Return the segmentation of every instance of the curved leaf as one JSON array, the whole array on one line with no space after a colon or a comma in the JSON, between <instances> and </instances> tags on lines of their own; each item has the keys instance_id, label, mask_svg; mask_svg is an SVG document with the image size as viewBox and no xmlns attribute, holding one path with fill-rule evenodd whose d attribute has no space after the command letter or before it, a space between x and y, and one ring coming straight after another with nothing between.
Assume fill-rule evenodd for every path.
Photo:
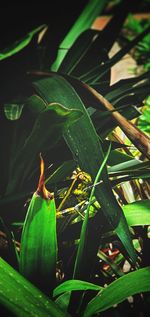
<instances>
[{"instance_id":1,"label":"curved leaf","mask_svg":"<svg viewBox=\"0 0 150 317\"><path fill-rule=\"evenodd\" d=\"M134 272L129 273L119 278L106 287L101 293L101 294L96 296L93 300L90 301L83 315L83 317L89 317L94 315L95 314L106 310L114 305L119 303L123 301L128 297L138 293L150 291L150 267L145 267L147 268L140 269Z\"/></svg>"},{"instance_id":2,"label":"curved leaf","mask_svg":"<svg viewBox=\"0 0 150 317\"><path fill-rule=\"evenodd\" d=\"M53 294L54 297L59 295L65 292L75 291L76 290L81 291L92 290L99 291L103 289L104 288L98 285L83 281L79 280L69 280L65 282L64 282L54 289Z\"/></svg>"},{"instance_id":3,"label":"curved leaf","mask_svg":"<svg viewBox=\"0 0 150 317\"><path fill-rule=\"evenodd\" d=\"M27 46L31 41L35 34L36 34L43 30L46 26L47 25L42 25L40 26L29 33L22 39L16 42L10 47L0 52L0 61L9 57L17 53Z\"/></svg>"}]
</instances>

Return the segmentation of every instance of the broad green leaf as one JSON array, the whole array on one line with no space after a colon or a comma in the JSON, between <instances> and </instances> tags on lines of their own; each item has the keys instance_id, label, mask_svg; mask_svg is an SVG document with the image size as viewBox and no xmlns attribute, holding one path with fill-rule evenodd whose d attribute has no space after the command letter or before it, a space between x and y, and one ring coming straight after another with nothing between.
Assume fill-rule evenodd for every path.
<instances>
[{"instance_id":1,"label":"broad green leaf","mask_svg":"<svg viewBox=\"0 0 150 317\"><path fill-rule=\"evenodd\" d=\"M134 202L130 204L124 205L123 208L124 213L129 226L135 226L146 225L150 225L150 200L142 200L140 201Z\"/></svg>"},{"instance_id":2,"label":"broad green leaf","mask_svg":"<svg viewBox=\"0 0 150 317\"><path fill-rule=\"evenodd\" d=\"M102 11L108 0L100 0L102 1L97 0L93 1L94 0L89 0L88 4L87 5L69 32L63 40L59 46L58 55L51 69L54 71L57 71L60 65L68 50L69 49L80 34L82 32L89 28L92 24L95 19L98 15Z\"/></svg>"},{"instance_id":3,"label":"broad green leaf","mask_svg":"<svg viewBox=\"0 0 150 317\"><path fill-rule=\"evenodd\" d=\"M28 279L40 288L48 295L50 291L54 287L56 280L56 272L57 250L56 218L56 210L55 201L53 195L48 192L45 187L44 176L44 162L41 157L41 173L38 188L36 192L34 193L29 206L28 209L23 228L21 239L20 264L20 272Z\"/></svg>"},{"instance_id":4,"label":"broad green leaf","mask_svg":"<svg viewBox=\"0 0 150 317\"><path fill-rule=\"evenodd\" d=\"M69 317L68 313L63 313L59 306L54 303L39 290L35 287L21 275L16 271L1 258L0 259L0 303L3 305L18 317L35 317L39 316L46 317Z\"/></svg>"},{"instance_id":5,"label":"broad green leaf","mask_svg":"<svg viewBox=\"0 0 150 317\"><path fill-rule=\"evenodd\" d=\"M29 174L33 165L34 160L38 156L40 152L53 147L58 141L62 135L62 131L67 124L67 126L76 120L82 115L81 111L64 108L61 104L55 103L49 105L42 111L41 111L37 117L31 132L26 141L19 150L15 158L13 165L12 172L10 176L10 182L8 183L7 194L10 194L18 188L18 185L20 189L24 181Z\"/></svg>"},{"instance_id":6,"label":"broad green leaf","mask_svg":"<svg viewBox=\"0 0 150 317\"><path fill-rule=\"evenodd\" d=\"M17 53L27 46L30 43L34 36L35 35L41 31L46 27L46 25L42 25L38 27L32 31L27 34L24 38L20 40L15 42L11 47L7 48L0 52L0 60L3 60Z\"/></svg>"},{"instance_id":7,"label":"broad green leaf","mask_svg":"<svg viewBox=\"0 0 150 317\"><path fill-rule=\"evenodd\" d=\"M59 295L65 292L75 291L76 290L81 291L92 290L99 291L103 289L104 288L98 285L83 281L79 280L69 280L61 284L54 289L53 294L54 297Z\"/></svg>"},{"instance_id":8,"label":"broad green leaf","mask_svg":"<svg viewBox=\"0 0 150 317\"><path fill-rule=\"evenodd\" d=\"M71 85L62 77L57 75L53 75L52 77L43 79L35 82L34 83L35 90L39 93L41 97L45 99L48 103L51 102L57 101L69 108L74 108L82 111L83 115L79 120L70 127L65 130L64 135L65 140L69 147L72 153L74 158L78 163L82 170L85 171L91 175L93 182L101 165L103 161L104 156L100 142L88 113L81 100ZM112 192L108 178L106 168L104 168L102 174L102 178L103 182L96 189L96 197L101 206L103 211L119 237L127 250L134 263L136 262L136 257L134 249L132 245L131 239L128 227L124 216L121 208L118 204Z\"/></svg>"},{"instance_id":9,"label":"broad green leaf","mask_svg":"<svg viewBox=\"0 0 150 317\"><path fill-rule=\"evenodd\" d=\"M146 267L133 272L127 274L119 278L115 281L110 284L104 289L103 290L100 295L97 295L94 299L90 301L83 315L83 317L88 317L92 316L97 313L99 313L106 310L114 305L115 305L123 301L128 298L128 297L139 293L146 292L150 291L150 267Z\"/></svg>"}]
</instances>

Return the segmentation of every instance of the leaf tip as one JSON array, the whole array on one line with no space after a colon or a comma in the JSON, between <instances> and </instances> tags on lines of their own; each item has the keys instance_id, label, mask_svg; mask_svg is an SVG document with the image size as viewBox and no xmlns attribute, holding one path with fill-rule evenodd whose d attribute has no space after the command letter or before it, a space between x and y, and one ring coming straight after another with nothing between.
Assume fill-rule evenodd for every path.
<instances>
[{"instance_id":1,"label":"leaf tip","mask_svg":"<svg viewBox=\"0 0 150 317\"><path fill-rule=\"evenodd\" d=\"M37 191L36 190L37 195L41 196L45 199L48 200L52 200L53 198L53 194L48 191L45 186L45 176L44 172L45 168L44 161L40 152L40 175Z\"/></svg>"}]
</instances>

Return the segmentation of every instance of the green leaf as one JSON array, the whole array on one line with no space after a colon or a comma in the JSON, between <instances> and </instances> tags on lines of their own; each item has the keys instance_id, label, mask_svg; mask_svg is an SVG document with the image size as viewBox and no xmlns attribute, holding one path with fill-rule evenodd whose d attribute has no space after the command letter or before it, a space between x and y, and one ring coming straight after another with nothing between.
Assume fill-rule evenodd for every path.
<instances>
[{"instance_id":1,"label":"green leaf","mask_svg":"<svg viewBox=\"0 0 150 317\"><path fill-rule=\"evenodd\" d=\"M80 34L82 32L89 28L92 24L95 19L100 13L103 9L108 0L100 0L102 1L97 0L93 1L94 0L89 0L88 4L87 5L69 32L63 40L59 46L58 55L53 65L52 66L51 70L56 71L57 71L60 65L68 50L69 49Z\"/></svg>"},{"instance_id":2,"label":"green leaf","mask_svg":"<svg viewBox=\"0 0 150 317\"><path fill-rule=\"evenodd\" d=\"M20 40L15 42L11 47L7 48L0 52L0 60L6 59L7 58L17 53L27 46L30 43L34 36L35 35L41 31L46 27L45 23L44 25L42 25L38 27L32 31L27 34L24 38Z\"/></svg>"},{"instance_id":3,"label":"green leaf","mask_svg":"<svg viewBox=\"0 0 150 317\"><path fill-rule=\"evenodd\" d=\"M65 292L74 291L76 290L81 291L92 290L99 291L103 289L104 288L98 285L83 281L79 280L69 280L65 282L64 282L54 289L53 294L54 297L59 295Z\"/></svg>"},{"instance_id":4,"label":"green leaf","mask_svg":"<svg viewBox=\"0 0 150 317\"><path fill-rule=\"evenodd\" d=\"M129 273L119 278L106 287L101 293L101 294L96 296L93 300L90 301L83 315L83 317L89 317L94 315L95 314L106 310L114 305L119 303L123 301L128 297L138 293L150 291L150 267L145 267L147 268L140 269L134 272Z\"/></svg>"},{"instance_id":5,"label":"green leaf","mask_svg":"<svg viewBox=\"0 0 150 317\"><path fill-rule=\"evenodd\" d=\"M140 201L134 202L130 204L124 205L123 208L124 213L129 226L135 226L146 225L150 225L150 200L142 200Z\"/></svg>"},{"instance_id":6,"label":"green leaf","mask_svg":"<svg viewBox=\"0 0 150 317\"><path fill-rule=\"evenodd\" d=\"M69 147L72 153L74 158L78 163L82 170L90 174L94 182L94 180L101 165L103 161L104 157L101 144L91 120L85 107L81 100L73 88L63 77L56 75L52 75L52 77L43 79L38 81L34 83L35 90L39 93L41 97L45 99L48 103L51 102L57 101L69 108L79 109L84 115L75 123L71 126L65 129L64 136L65 140ZM124 216L121 208L118 204L112 192L110 184L108 178L106 168L104 168L102 174L102 178L103 182L96 189L96 197L109 221L115 230L120 239L127 250L134 263L136 262L136 257L134 249L132 245L129 229Z\"/></svg>"},{"instance_id":7,"label":"green leaf","mask_svg":"<svg viewBox=\"0 0 150 317\"><path fill-rule=\"evenodd\" d=\"M46 317L69 317L69 315L61 310L58 305L53 302L40 291L16 271L1 258L0 259L0 303L8 309L18 317L35 317L39 316Z\"/></svg>"},{"instance_id":8,"label":"green leaf","mask_svg":"<svg viewBox=\"0 0 150 317\"><path fill-rule=\"evenodd\" d=\"M140 166L142 162L142 161L135 159L130 159L129 161L123 162L120 163L115 165L108 168L108 172L111 173L120 171L136 169L137 167L137 170Z\"/></svg>"},{"instance_id":9,"label":"green leaf","mask_svg":"<svg viewBox=\"0 0 150 317\"><path fill-rule=\"evenodd\" d=\"M23 275L40 288L46 293L48 294L52 288L55 284L56 274L57 246L56 223L56 208L54 199L48 199L40 197L36 191L31 200L27 213L23 229L21 240L20 265L20 271Z\"/></svg>"}]
</instances>

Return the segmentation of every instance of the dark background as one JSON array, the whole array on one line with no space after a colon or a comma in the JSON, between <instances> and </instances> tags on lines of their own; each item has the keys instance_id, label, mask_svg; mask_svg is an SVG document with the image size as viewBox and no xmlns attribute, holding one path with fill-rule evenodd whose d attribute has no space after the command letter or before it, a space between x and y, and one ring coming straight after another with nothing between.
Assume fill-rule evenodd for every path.
<instances>
[{"instance_id":1,"label":"dark background","mask_svg":"<svg viewBox=\"0 0 150 317\"><path fill-rule=\"evenodd\" d=\"M0 1L0 50L12 44L15 40L19 39L24 36L28 32L34 28L42 24L48 24L51 34L51 42L55 47L62 40L85 6L88 2L88 0L61 0L23 1L15 2L12 0L11 2L5 1ZM126 0L126 6L128 1L134 1L134 11L136 12L140 11L145 12L149 12L150 1L146 0ZM111 6L111 1L108 1L110 8Z\"/></svg>"},{"instance_id":2,"label":"dark background","mask_svg":"<svg viewBox=\"0 0 150 317\"><path fill-rule=\"evenodd\" d=\"M14 2L8 3L7 1L0 4L0 49L4 48L18 39L34 28L44 23L48 24L51 30L52 42L55 44L61 40L70 28L88 1L86 0L76 1L72 1L50 0L48 1L35 1L37 2L26 1Z\"/></svg>"}]
</instances>

